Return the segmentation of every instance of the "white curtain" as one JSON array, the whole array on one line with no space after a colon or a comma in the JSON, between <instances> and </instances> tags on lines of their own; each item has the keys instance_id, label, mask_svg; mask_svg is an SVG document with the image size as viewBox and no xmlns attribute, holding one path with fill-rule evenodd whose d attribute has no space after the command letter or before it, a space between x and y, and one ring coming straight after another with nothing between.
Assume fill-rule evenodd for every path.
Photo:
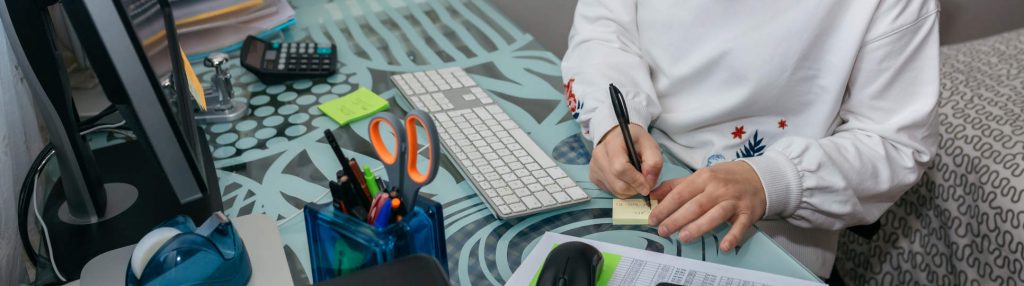
<instances>
[{"instance_id":1,"label":"white curtain","mask_svg":"<svg viewBox=\"0 0 1024 286\"><path fill-rule=\"evenodd\" d=\"M29 166L43 146L39 126L30 92L21 73L4 29L0 28L0 284L5 285L19 284L26 281L26 272L22 247L18 230L16 208L18 191Z\"/></svg>"}]
</instances>

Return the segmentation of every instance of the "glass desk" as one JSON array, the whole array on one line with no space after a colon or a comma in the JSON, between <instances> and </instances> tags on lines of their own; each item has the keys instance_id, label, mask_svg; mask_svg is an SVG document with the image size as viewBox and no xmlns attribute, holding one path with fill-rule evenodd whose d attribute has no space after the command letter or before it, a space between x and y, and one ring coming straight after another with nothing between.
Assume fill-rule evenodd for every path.
<instances>
[{"instance_id":1,"label":"glass desk","mask_svg":"<svg viewBox=\"0 0 1024 286\"><path fill-rule=\"evenodd\" d=\"M723 226L691 245L658 236L652 227L611 225L611 196L597 189L587 178L591 144L579 136L580 130L564 102L559 59L521 30L486 0L297 0L293 2L297 21L271 40L332 42L337 45L340 63L336 74L326 78L294 81L277 85L265 85L240 66L235 58L229 63L238 99L248 101L252 111L237 122L205 125L215 160L227 215L265 214L277 219L294 280L299 284L309 284L309 254L301 209L307 202L326 202L330 200L326 184L340 166L322 136L323 130L333 130L347 155L372 168L380 167L367 139L367 119L341 127L318 110L317 105L364 86L392 102L392 113L411 106L401 98L388 77L394 74L457 66L465 68L474 80L492 95L499 105L594 198L588 203L513 220L498 221L447 158L442 161L436 180L421 193L443 204L451 281L458 285L503 284L544 232L552 231L691 258L811 280L818 279L759 231L735 252L719 254L716 241L726 233ZM691 172L668 159L662 178L685 176ZM200 77L208 81L213 71L196 64Z\"/></svg>"}]
</instances>

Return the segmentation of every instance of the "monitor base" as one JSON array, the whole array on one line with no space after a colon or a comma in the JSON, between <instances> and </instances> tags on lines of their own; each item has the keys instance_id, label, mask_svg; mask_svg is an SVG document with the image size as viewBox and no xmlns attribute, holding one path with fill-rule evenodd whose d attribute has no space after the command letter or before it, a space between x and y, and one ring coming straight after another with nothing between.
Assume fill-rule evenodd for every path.
<instances>
[{"instance_id":1,"label":"monitor base","mask_svg":"<svg viewBox=\"0 0 1024 286\"><path fill-rule=\"evenodd\" d=\"M136 243L156 225L178 214L188 215L195 221L203 221L221 205L219 188L212 188L217 193L186 204L180 204L160 166L143 148L139 142L132 141L93 150L103 178L107 183L108 211L112 207L125 207L120 213L113 212L102 219L85 222L75 220L61 214L63 208L66 213L66 201L62 183L58 180L50 191L40 211L48 230L52 255L58 269L64 277L70 280L78 279L85 264L94 257L108 251ZM130 198L133 192L124 187L135 188L135 199Z\"/></svg>"},{"instance_id":2,"label":"monitor base","mask_svg":"<svg viewBox=\"0 0 1024 286\"><path fill-rule=\"evenodd\" d=\"M128 209L138 199L138 189L128 183L108 183L104 184L104 189L106 201L106 209L103 217L92 219L87 219L76 217L71 214L67 200L62 204L58 212L58 217L65 223L77 225L83 225L100 222L117 216Z\"/></svg>"}]
</instances>

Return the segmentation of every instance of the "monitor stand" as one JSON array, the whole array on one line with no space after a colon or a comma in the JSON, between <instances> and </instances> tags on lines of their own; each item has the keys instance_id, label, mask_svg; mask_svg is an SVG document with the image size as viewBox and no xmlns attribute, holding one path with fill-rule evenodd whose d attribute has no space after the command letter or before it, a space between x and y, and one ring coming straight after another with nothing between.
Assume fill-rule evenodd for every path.
<instances>
[{"instance_id":1,"label":"monitor stand","mask_svg":"<svg viewBox=\"0 0 1024 286\"><path fill-rule=\"evenodd\" d=\"M106 187L107 213L102 218L86 221L72 217L68 213L62 182L58 180L49 191L49 196L40 210L47 227L52 247L50 251L62 275L69 280L78 279L82 269L89 260L105 252L136 243L156 225L176 215L183 214L190 216L194 221L204 221L211 213L222 209L221 195L215 178L211 178L213 189L201 199L181 205L162 170L155 160L148 160L152 155L145 151L141 143L136 140L92 150Z\"/></svg>"}]
</instances>

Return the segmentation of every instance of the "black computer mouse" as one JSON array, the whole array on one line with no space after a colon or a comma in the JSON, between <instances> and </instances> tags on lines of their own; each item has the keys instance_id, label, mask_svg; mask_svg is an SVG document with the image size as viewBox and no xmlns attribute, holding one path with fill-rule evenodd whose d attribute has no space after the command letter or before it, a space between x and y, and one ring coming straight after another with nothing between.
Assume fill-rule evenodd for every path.
<instances>
[{"instance_id":1,"label":"black computer mouse","mask_svg":"<svg viewBox=\"0 0 1024 286\"><path fill-rule=\"evenodd\" d=\"M586 243L573 241L559 245L552 250L545 260L537 280L537 286L595 286L603 265L603 256L596 248Z\"/></svg>"}]
</instances>

